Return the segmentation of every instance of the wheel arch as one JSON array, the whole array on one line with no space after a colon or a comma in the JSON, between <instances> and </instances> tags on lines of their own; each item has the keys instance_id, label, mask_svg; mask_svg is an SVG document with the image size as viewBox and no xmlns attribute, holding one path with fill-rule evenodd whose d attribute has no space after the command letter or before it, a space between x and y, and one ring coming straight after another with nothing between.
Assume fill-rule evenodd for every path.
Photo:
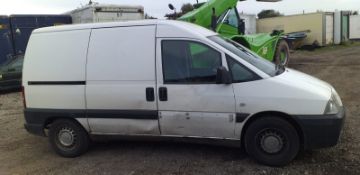
<instances>
[{"instance_id":1,"label":"wheel arch","mask_svg":"<svg viewBox=\"0 0 360 175\"><path fill-rule=\"evenodd\" d=\"M245 141L245 139L243 139L250 124L254 122L258 119L262 117L269 116L273 116L278 117L285 120L291 124L295 129L297 132L299 136L300 142L300 148L304 149L306 144L306 140L304 132L300 124L295 118L288 114L282 112L276 111L264 111L252 115L246 120L243 127L242 126L241 139L241 146L244 147Z\"/></svg>"},{"instance_id":2,"label":"wheel arch","mask_svg":"<svg viewBox=\"0 0 360 175\"><path fill-rule=\"evenodd\" d=\"M84 124L83 124L76 119L77 118L62 116L52 116L54 117L49 117L45 120L44 125L44 129L49 129L52 123L56 121L57 120L68 120L73 122L77 124L83 128L84 130L88 132L89 131L89 127L88 126L84 126Z\"/></svg>"}]
</instances>

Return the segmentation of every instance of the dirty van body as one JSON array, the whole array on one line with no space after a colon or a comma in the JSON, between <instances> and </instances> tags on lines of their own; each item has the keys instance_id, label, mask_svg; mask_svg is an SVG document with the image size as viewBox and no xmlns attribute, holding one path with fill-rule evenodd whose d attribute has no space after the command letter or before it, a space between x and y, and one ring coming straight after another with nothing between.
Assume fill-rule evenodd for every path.
<instances>
[{"instance_id":1,"label":"dirty van body","mask_svg":"<svg viewBox=\"0 0 360 175\"><path fill-rule=\"evenodd\" d=\"M288 164L302 149L314 149L333 146L337 144L345 116L344 108L339 96L333 87L327 83L305 74L291 69L279 67L261 58L247 49L204 28L188 23L174 21L148 20L134 22L73 25L37 29L32 33L25 57L23 74L25 127L30 133L48 137L51 145L58 154L65 157L79 156L87 150L91 138L105 136L118 136L135 137L210 140L218 142L230 142L242 147L256 160L267 165L279 166Z\"/></svg>"}]
</instances>

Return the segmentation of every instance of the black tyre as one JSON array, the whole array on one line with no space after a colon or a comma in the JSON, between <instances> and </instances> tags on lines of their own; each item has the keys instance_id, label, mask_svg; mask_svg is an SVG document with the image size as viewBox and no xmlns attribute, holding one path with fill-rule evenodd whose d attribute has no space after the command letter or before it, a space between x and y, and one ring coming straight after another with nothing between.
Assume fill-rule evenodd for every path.
<instances>
[{"instance_id":1,"label":"black tyre","mask_svg":"<svg viewBox=\"0 0 360 175\"><path fill-rule=\"evenodd\" d=\"M52 147L55 151L58 154L64 157L75 157L80 155L87 151L89 144L89 138L87 133L83 128L81 125L74 121L61 119L62 120L57 120L53 123L51 125L49 129L49 141Z\"/></svg>"},{"instance_id":2,"label":"black tyre","mask_svg":"<svg viewBox=\"0 0 360 175\"><path fill-rule=\"evenodd\" d=\"M250 124L245 134L245 146L246 150L254 159L263 164L273 166L283 166L291 162L295 158L299 151L300 145L299 136L295 128L287 121L277 117L269 116L258 119Z\"/></svg>"},{"instance_id":3,"label":"black tyre","mask_svg":"<svg viewBox=\"0 0 360 175\"><path fill-rule=\"evenodd\" d=\"M287 66L290 60L290 50L288 44L285 40L279 40L278 44L277 45L274 59L274 63L277 65Z\"/></svg>"}]
</instances>

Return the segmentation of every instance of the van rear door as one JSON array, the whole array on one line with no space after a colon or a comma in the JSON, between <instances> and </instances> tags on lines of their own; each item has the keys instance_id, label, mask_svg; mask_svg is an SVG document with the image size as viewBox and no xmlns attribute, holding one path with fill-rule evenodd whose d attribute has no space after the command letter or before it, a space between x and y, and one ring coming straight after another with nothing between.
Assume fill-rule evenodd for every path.
<instances>
[{"instance_id":1,"label":"van rear door","mask_svg":"<svg viewBox=\"0 0 360 175\"><path fill-rule=\"evenodd\" d=\"M92 134L110 134L133 135L159 135L158 116L156 101L155 80L155 25L147 26L132 26L94 29L92 30L88 53L87 66L86 104L88 120Z\"/></svg>"}]
</instances>

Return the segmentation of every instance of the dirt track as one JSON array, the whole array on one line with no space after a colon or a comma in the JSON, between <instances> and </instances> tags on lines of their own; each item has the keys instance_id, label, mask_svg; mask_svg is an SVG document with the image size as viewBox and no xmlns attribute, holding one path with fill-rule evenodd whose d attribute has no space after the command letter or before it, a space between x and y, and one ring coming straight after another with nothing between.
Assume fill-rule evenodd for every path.
<instances>
[{"instance_id":1,"label":"dirt track","mask_svg":"<svg viewBox=\"0 0 360 175\"><path fill-rule=\"evenodd\" d=\"M347 174L360 174L360 101L360 45L354 46L321 49L314 52L299 51L293 54L293 58L289 66L320 78L332 84L338 91L347 109L347 118L340 143L336 147L302 153L288 166L281 168L273 168L261 165L255 162L240 150L232 148L180 143L120 142L122 141L97 143L92 146L88 153L78 158L68 159L57 156L51 149L46 138L31 135L26 132L23 127L22 101L19 93L11 93L0 96L0 175L9 174L138 174L259 174Z\"/></svg>"}]
</instances>

